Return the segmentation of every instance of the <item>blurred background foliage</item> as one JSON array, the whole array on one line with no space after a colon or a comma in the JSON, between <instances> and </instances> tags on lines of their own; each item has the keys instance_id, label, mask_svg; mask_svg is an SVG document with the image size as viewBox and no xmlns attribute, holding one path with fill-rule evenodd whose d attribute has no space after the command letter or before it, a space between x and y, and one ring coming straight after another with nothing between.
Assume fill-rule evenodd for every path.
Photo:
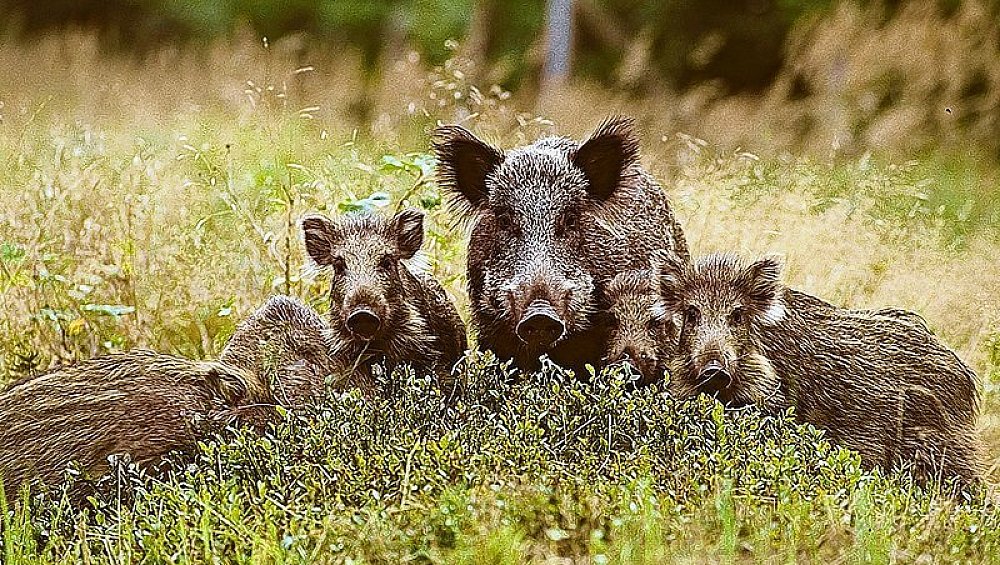
<instances>
[{"instance_id":1,"label":"blurred background foliage","mask_svg":"<svg viewBox=\"0 0 1000 565\"><path fill-rule=\"evenodd\" d=\"M521 67L542 39L545 20L545 1L510 2L499 0L180 0L3 0L0 5L11 17L6 18L8 34L24 39L71 25L99 29L108 48L141 52L169 41L202 42L230 34L246 23L259 35L275 39L301 32L317 40L348 43L359 48L371 64L405 45L416 48L438 65L448 56L445 40L471 40L483 61L505 68L504 86L511 87L524 79L527 69ZM576 0L576 71L606 82L615 82L626 56L640 47L648 51L649 70L672 85L683 87L708 79L722 79L732 90L760 90L770 83L781 66L784 40L794 23L807 15L830 8L831 0L677 0Z\"/></svg>"},{"instance_id":2,"label":"blurred background foliage","mask_svg":"<svg viewBox=\"0 0 1000 565\"><path fill-rule=\"evenodd\" d=\"M573 0L570 83L594 88L576 96L603 96L608 110L621 110L638 100L644 101L646 122L660 130L688 132L728 148L749 147L756 151L858 156L872 150L899 156L948 151L994 161L1000 156L1000 37L998 0ZM523 107L561 119L560 108L576 114L580 108L566 102L567 94L559 90L556 105L542 71L546 50L546 0L511 2L497 0L0 0L0 33L4 43L32 43L69 32L95 35L100 52L145 62L172 49L209 53L213 45L251 36L284 43L296 61L308 65L320 60L357 60L358 78L345 85L356 93L347 117L362 127L376 122L381 85L396 85L410 78L398 74L398 61L417 62L426 70L451 63L447 75L459 68L462 80L486 93L492 86L511 93Z\"/></svg>"}]
</instances>

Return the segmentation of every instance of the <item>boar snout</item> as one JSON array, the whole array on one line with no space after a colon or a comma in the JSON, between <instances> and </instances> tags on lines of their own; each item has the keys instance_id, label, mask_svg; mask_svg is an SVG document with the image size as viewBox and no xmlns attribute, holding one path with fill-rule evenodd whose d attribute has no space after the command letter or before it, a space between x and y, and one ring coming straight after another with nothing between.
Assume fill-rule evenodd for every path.
<instances>
[{"instance_id":1,"label":"boar snout","mask_svg":"<svg viewBox=\"0 0 1000 565\"><path fill-rule=\"evenodd\" d=\"M529 305L517 326L516 331L519 338L530 346L543 347L550 347L563 336L566 328L565 324L548 301L536 300Z\"/></svg>"},{"instance_id":2,"label":"boar snout","mask_svg":"<svg viewBox=\"0 0 1000 565\"><path fill-rule=\"evenodd\" d=\"M346 322L348 329L354 334L364 340L369 341L375 338L382 325L382 319L372 309L362 306L354 309L349 315Z\"/></svg>"},{"instance_id":3,"label":"boar snout","mask_svg":"<svg viewBox=\"0 0 1000 565\"><path fill-rule=\"evenodd\" d=\"M633 372L641 376L645 379L651 379L656 377L656 369L657 359L654 353L644 348L628 346L615 362L621 362L627 364L632 368Z\"/></svg>"},{"instance_id":4,"label":"boar snout","mask_svg":"<svg viewBox=\"0 0 1000 565\"><path fill-rule=\"evenodd\" d=\"M712 358L705 364L699 372L699 391L712 395L717 395L727 390L732 383L732 375L719 358Z\"/></svg>"}]
</instances>

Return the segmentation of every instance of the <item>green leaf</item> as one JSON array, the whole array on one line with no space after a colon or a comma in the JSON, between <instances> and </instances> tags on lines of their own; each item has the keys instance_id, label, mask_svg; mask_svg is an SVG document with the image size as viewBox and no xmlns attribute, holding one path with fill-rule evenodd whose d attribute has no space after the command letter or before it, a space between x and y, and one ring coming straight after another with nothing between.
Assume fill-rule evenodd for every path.
<instances>
[{"instance_id":1,"label":"green leaf","mask_svg":"<svg viewBox=\"0 0 1000 565\"><path fill-rule=\"evenodd\" d=\"M376 192L363 199L358 199L341 202L338 206L341 212L371 212L378 208L383 208L387 206L391 203L391 196L385 192Z\"/></svg>"}]
</instances>

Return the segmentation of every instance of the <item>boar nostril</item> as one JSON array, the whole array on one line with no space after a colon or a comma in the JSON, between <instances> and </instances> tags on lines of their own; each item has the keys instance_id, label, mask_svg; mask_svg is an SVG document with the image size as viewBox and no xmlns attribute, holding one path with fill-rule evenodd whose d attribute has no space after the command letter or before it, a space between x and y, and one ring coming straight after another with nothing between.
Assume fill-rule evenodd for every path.
<instances>
[{"instance_id":1,"label":"boar nostril","mask_svg":"<svg viewBox=\"0 0 1000 565\"><path fill-rule=\"evenodd\" d=\"M561 320L550 303L540 300L536 300L530 304L516 329L516 333L521 340L530 345L547 347L552 345L562 337L565 332L565 325Z\"/></svg>"},{"instance_id":2,"label":"boar nostril","mask_svg":"<svg viewBox=\"0 0 1000 565\"><path fill-rule=\"evenodd\" d=\"M382 324L381 318L368 308L356 308L349 316L346 323L349 330L359 337L365 340L370 340L374 338Z\"/></svg>"}]
</instances>

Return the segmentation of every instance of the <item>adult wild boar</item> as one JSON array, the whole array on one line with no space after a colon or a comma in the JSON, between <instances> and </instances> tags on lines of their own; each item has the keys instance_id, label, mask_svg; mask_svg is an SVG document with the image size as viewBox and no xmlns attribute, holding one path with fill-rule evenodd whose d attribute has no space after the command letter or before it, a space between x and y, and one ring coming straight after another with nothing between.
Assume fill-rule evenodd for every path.
<instances>
[{"instance_id":1,"label":"adult wild boar","mask_svg":"<svg viewBox=\"0 0 1000 565\"><path fill-rule=\"evenodd\" d=\"M538 368L541 354L548 354L555 363L580 371L587 363L598 365L607 348L607 332L593 321L597 309L595 289L623 270L649 268L652 253L663 250L687 261L689 256L682 231L661 188L639 164L639 144L630 119L616 118L606 121L583 143L563 137L551 137L505 152L476 137L463 127L452 125L437 128L433 144L438 160L438 181L450 193L453 206L471 225L467 270L473 320L481 346L529 371Z\"/></svg>"},{"instance_id":2,"label":"adult wild boar","mask_svg":"<svg viewBox=\"0 0 1000 565\"><path fill-rule=\"evenodd\" d=\"M108 469L110 455L127 454L141 467L150 468L170 451L191 449L203 437L206 424L240 421L261 426L273 416L273 401L268 389L247 372L218 363L193 361L144 350L136 350L93 359L16 382L0 393L0 474L8 497L14 495L23 483L34 480L50 486L58 483L67 467L74 462L91 474L101 474Z\"/></svg>"},{"instance_id":3,"label":"adult wild boar","mask_svg":"<svg viewBox=\"0 0 1000 565\"><path fill-rule=\"evenodd\" d=\"M786 288L780 281L781 262L769 257L749 264L732 255L711 255L691 264L668 260L660 267L660 289L666 310L681 323L677 354L672 365L670 391L680 398L704 392L731 406L754 404L773 411L793 407L798 419L826 430L833 441L859 452L866 466L907 467L920 481L935 477L957 478L965 484L978 480L978 462L975 424L978 408L977 378L973 371L927 330L917 315L898 310L856 311L842 309L804 293Z\"/></svg>"},{"instance_id":4,"label":"adult wild boar","mask_svg":"<svg viewBox=\"0 0 1000 565\"><path fill-rule=\"evenodd\" d=\"M410 268L405 261L414 257L422 245L424 214L418 211L404 210L390 218L374 214L351 214L334 220L320 215L309 215L302 220L306 250L314 262L332 269L330 318L329 318L331 354L338 364L348 367L359 384L370 384L373 366L380 363L390 372L397 364L406 364L418 371L429 371L446 381L455 363L460 360L467 347L465 327L455 307L439 283L430 275Z\"/></svg>"}]
</instances>

